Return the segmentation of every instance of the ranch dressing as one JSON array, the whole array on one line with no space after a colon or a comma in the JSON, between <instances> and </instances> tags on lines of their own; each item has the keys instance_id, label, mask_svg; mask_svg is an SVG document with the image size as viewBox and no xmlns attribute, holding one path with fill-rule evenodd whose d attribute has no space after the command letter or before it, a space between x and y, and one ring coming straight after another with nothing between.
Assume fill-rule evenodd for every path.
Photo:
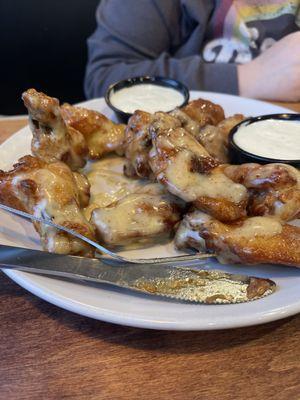
<instances>
[{"instance_id":1,"label":"ranch dressing","mask_svg":"<svg viewBox=\"0 0 300 400\"><path fill-rule=\"evenodd\" d=\"M139 84L118 90L111 95L110 100L112 105L121 110L128 113L132 113L136 110L140 110L152 113L159 111L168 112L179 106L181 106L184 101L184 95L175 89L153 84Z\"/></svg>"},{"instance_id":2,"label":"ranch dressing","mask_svg":"<svg viewBox=\"0 0 300 400\"><path fill-rule=\"evenodd\" d=\"M300 122L280 120L268 119L240 127L234 135L234 141L237 146L246 151L253 154L271 159L288 160L295 160L300 159Z\"/></svg>"}]
</instances>

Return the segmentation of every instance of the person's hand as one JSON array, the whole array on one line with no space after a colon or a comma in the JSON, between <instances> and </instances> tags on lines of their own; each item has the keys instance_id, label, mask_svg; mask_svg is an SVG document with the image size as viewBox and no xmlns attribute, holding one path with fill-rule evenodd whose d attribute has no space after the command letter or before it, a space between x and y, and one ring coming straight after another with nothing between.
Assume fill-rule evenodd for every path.
<instances>
[{"instance_id":1,"label":"person's hand","mask_svg":"<svg viewBox=\"0 0 300 400\"><path fill-rule=\"evenodd\" d=\"M238 73L239 91L241 96L282 101L300 101L300 31L291 34L283 38L251 62L238 66Z\"/></svg>"}]
</instances>

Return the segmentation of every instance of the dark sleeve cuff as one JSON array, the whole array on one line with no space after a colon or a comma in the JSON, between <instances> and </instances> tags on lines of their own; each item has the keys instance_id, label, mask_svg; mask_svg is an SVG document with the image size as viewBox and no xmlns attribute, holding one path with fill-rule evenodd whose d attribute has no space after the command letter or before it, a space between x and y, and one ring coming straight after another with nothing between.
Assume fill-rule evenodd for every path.
<instances>
[{"instance_id":1,"label":"dark sleeve cuff","mask_svg":"<svg viewBox=\"0 0 300 400\"><path fill-rule=\"evenodd\" d=\"M225 93L238 95L239 93L237 71L237 64L217 63L212 63L210 64L206 64L205 67L203 79L203 89L209 91Z\"/></svg>"}]
</instances>

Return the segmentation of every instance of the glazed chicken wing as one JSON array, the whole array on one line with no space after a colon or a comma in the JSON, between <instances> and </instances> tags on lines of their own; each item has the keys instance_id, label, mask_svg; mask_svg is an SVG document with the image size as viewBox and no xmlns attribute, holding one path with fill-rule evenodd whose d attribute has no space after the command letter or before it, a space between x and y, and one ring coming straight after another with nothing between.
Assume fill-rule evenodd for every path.
<instances>
[{"instance_id":1,"label":"glazed chicken wing","mask_svg":"<svg viewBox=\"0 0 300 400\"><path fill-rule=\"evenodd\" d=\"M28 110L30 126L33 136L31 146L32 154L46 162L53 162L58 160L63 161L73 170L83 167L86 161L87 153L87 147L84 138L80 132L71 127L67 127L62 117L58 99L50 97L33 89L28 89L22 96L24 103Z\"/></svg>"},{"instance_id":2,"label":"glazed chicken wing","mask_svg":"<svg viewBox=\"0 0 300 400\"><path fill-rule=\"evenodd\" d=\"M151 127L153 147L150 153L150 166L157 180L166 186L169 192L172 193L187 202L193 202L196 207L211 214L220 220L227 221L235 220L246 215L246 207L248 198L247 189L243 186L234 182L226 176L218 166L218 162L212 158L200 143L195 138L182 128L176 128L170 127L164 117L165 113L156 113Z\"/></svg>"},{"instance_id":3,"label":"glazed chicken wing","mask_svg":"<svg viewBox=\"0 0 300 400\"><path fill-rule=\"evenodd\" d=\"M124 171L126 176L133 177L148 178L152 178L152 171L149 164L149 155L152 145L151 134L149 129L155 114L159 115L161 113L152 114L142 111L137 110L129 120L125 133L125 139L124 144L127 163ZM164 120L170 127L179 127L181 124L178 119L164 113Z\"/></svg>"},{"instance_id":4,"label":"glazed chicken wing","mask_svg":"<svg viewBox=\"0 0 300 400\"><path fill-rule=\"evenodd\" d=\"M180 121L181 127L183 128L196 138L199 134L202 128L200 124L195 120L194 120L187 114L179 108L177 108L170 112L170 115L176 118Z\"/></svg>"},{"instance_id":5,"label":"glazed chicken wing","mask_svg":"<svg viewBox=\"0 0 300 400\"><path fill-rule=\"evenodd\" d=\"M87 218L90 219L91 213L95 208L104 208L128 195L128 194L135 193L161 194L163 189L165 195L168 191L162 186L157 183L150 183L146 180L135 179L127 177L123 174L124 159L116 156L97 161L89 164L85 171L86 176L90 184L90 199L88 207L84 211Z\"/></svg>"},{"instance_id":6,"label":"glazed chicken wing","mask_svg":"<svg viewBox=\"0 0 300 400\"><path fill-rule=\"evenodd\" d=\"M209 154L220 162L225 163L229 163L228 150L228 136L231 129L245 118L241 113L224 119L216 125L207 124L203 126L195 120L193 119L181 109L176 109L169 114L175 117L181 122L181 126L196 138L198 142L202 144Z\"/></svg>"},{"instance_id":7,"label":"glazed chicken wing","mask_svg":"<svg viewBox=\"0 0 300 400\"><path fill-rule=\"evenodd\" d=\"M283 221L288 221L300 217L300 171L288 164L273 164L262 165L256 164L246 164L234 166L229 166L225 167L224 172L228 177L237 182L242 184L249 189L250 197L248 208L248 214L252 216L258 216L271 215L275 216Z\"/></svg>"},{"instance_id":8,"label":"glazed chicken wing","mask_svg":"<svg viewBox=\"0 0 300 400\"><path fill-rule=\"evenodd\" d=\"M124 143L125 155L127 162L124 172L127 177L137 177L146 178L151 175L151 171L148 160L148 155L152 145L149 130L149 126L152 119L152 115L146 112L137 110L134 113L128 121L125 131L125 138Z\"/></svg>"},{"instance_id":9,"label":"glazed chicken wing","mask_svg":"<svg viewBox=\"0 0 300 400\"><path fill-rule=\"evenodd\" d=\"M284 225L276 218L268 217L253 217L230 224L225 224L200 211L195 211L185 216L176 234L175 243L178 248L191 247L216 253L220 262L227 263L259 264L261 263L280 264L300 267L300 227L293 226L288 224Z\"/></svg>"},{"instance_id":10,"label":"glazed chicken wing","mask_svg":"<svg viewBox=\"0 0 300 400\"><path fill-rule=\"evenodd\" d=\"M216 125L220 122L225 119L224 111L221 106L210 101L199 98L190 102L184 107L181 110L189 116L193 120L199 123L200 127L202 127L208 124L212 125Z\"/></svg>"},{"instance_id":11,"label":"glazed chicken wing","mask_svg":"<svg viewBox=\"0 0 300 400\"><path fill-rule=\"evenodd\" d=\"M82 133L86 141L89 152L89 158L94 159L100 158L105 154L113 152L117 152L119 154L123 154L123 146L125 126L126 125L114 123L102 114L96 111L79 107L75 107L65 103L61 108L62 116L67 126L73 128Z\"/></svg>"},{"instance_id":12,"label":"glazed chicken wing","mask_svg":"<svg viewBox=\"0 0 300 400\"><path fill-rule=\"evenodd\" d=\"M153 194L152 189L147 193L133 193L128 195L106 208L98 208L93 211L91 220L95 227L99 241L112 246L118 246L130 244L146 243L154 239L158 240L164 236L169 237L173 231L174 226L181 218L181 203L174 197L167 194Z\"/></svg>"},{"instance_id":13,"label":"glazed chicken wing","mask_svg":"<svg viewBox=\"0 0 300 400\"><path fill-rule=\"evenodd\" d=\"M222 121L215 126L209 124L200 129L199 133L195 136L198 141L202 144L211 156L217 159L221 163L229 163L228 146L228 136L232 128L246 118L241 114L237 114L227 118Z\"/></svg>"},{"instance_id":14,"label":"glazed chicken wing","mask_svg":"<svg viewBox=\"0 0 300 400\"><path fill-rule=\"evenodd\" d=\"M46 218L56 223L73 230L91 239L95 238L93 229L83 215L80 208L87 205L88 195L87 193L88 185L84 177L77 174L75 179L74 175L67 165L61 162L47 163L35 157L29 156L25 156L8 172L0 171L0 201L7 205L26 212L36 216ZM56 253L80 255L89 257L93 256L93 249L86 243L74 237L45 224L34 222L34 225L41 238L42 245L45 250ZM79 188L76 183L80 183Z\"/></svg>"},{"instance_id":15,"label":"glazed chicken wing","mask_svg":"<svg viewBox=\"0 0 300 400\"><path fill-rule=\"evenodd\" d=\"M129 120L125 132L124 149L125 147L125 155L128 161L125 170L125 176L147 178L152 177L152 172L149 163L149 152L152 146L151 135L149 129L153 119L160 115L164 114L162 120L169 126L166 129L182 127L196 138L214 158L219 158L221 162L228 162L226 143L227 137L226 132L229 131L229 125L235 125L234 121L239 122L237 117L233 117L217 129L213 131L214 134L207 135L201 134L202 127L208 124L215 125L224 120L225 116L223 110L220 106L205 100L199 99L189 103L187 106L180 109L176 109L169 113L159 113L152 114L142 111L137 110Z\"/></svg>"}]
</instances>

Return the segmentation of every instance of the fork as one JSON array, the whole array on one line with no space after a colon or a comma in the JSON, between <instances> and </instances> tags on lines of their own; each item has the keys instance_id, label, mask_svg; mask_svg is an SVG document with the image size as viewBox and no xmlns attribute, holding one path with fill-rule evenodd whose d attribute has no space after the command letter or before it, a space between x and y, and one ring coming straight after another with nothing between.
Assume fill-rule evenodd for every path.
<instances>
[{"instance_id":1,"label":"fork","mask_svg":"<svg viewBox=\"0 0 300 400\"><path fill-rule=\"evenodd\" d=\"M8 246L0 245L0 269L14 269L34 273L43 274L67 278L74 280L102 283L151 295L167 297L174 299L206 304L235 304L260 299L273 293L276 288L276 283L268 279L260 278L237 274L225 273L221 271L205 268L199 269L200 265L205 267L205 259L214 256L210 254L202 254L146 259L130 259L119 255L109 250L90 239L70 229L57 224L49 220L37 217L25 212L0 204L0 209L10 212L19 216L55 227L88 243L109 257L90 258L70 256ZM197 262L193 269L194 262Z\"/></svg>"},{"instance_id":2,"label":"fork","mask_svg":"<svg viewBox=\"0 0 300 400\"><path fill-rule=\"evenodd\" d=\"M215 257L215 254L204 253L200 253L189 255L183 255L168 257L161 257L142 259L144 258L135 259L124 257L110 250L96 242L88 238L73 230L60 225L53 222L48 219L43 218L35 216L26 212L22 211L16 209L0 203L0 209L25 218L31 220L45 224L53 227L57 229L65 232L79 239L80 239L94 247L101 255L101 260L110 264L122 262L122 264L133 264L131 263L140 264L164 264L183 263L206 259L210 258ZM103 257L103 254L108 255L109 257Z\"/></svg>"}]
</instances>

